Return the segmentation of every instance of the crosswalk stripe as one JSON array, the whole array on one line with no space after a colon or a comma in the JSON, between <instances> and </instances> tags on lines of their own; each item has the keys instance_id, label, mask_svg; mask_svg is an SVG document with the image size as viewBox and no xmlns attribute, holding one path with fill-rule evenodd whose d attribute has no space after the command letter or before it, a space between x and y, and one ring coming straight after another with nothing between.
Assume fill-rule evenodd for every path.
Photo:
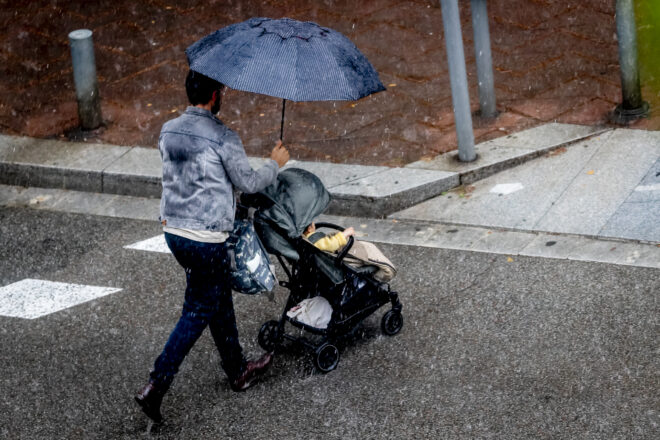
<instances>
[{"instance_id":1,"label":"crosswalk stripe","mask_svg":"<svg viewBox=\"0 0 660 440\"><path fill-rule=\"evenodd\" d=\"M165 253L171 253L165 241L164 235L160 233L160 235L144 240L125 246L123 247L127 249L132 249L145 251Z\"/></svg>"},{"instance_id":2,"label":"crosswalk stripe","mask_svg":"<svg viewBox=\"0 0 660 440\"><path fill-rule=\"evenodd\" d=\"M99 298L123 290L119 288L95 286L65 283L34 279L25 279L0 288L0 316L14 317L28 319L33 319L41 317Z\"/></svg>"}]
</instances>

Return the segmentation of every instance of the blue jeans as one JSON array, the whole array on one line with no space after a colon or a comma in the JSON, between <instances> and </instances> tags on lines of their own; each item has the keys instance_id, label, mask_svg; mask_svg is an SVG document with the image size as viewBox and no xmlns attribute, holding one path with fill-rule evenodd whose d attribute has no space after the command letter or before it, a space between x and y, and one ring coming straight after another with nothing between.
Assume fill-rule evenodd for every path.
<instances>
[{"instance_id":1,"label":"blue jeans","mask_svg":"<svg viewBox=\"0 0 660 440\"><path fill-rule=\"evenodd\" d=\"M229 262L225 243L206 243L190 240L173 234L165 233L166 242L179 264L185 269L187 284L182 314L170 336L160 356L156 360L149 379L159 388L164 391L168 389L185 357L208 325L222 361L222 366L229 378L233 380L243 372L246 364L238 337L231 290L229 286Z\"/></svg>"}]
</instances>

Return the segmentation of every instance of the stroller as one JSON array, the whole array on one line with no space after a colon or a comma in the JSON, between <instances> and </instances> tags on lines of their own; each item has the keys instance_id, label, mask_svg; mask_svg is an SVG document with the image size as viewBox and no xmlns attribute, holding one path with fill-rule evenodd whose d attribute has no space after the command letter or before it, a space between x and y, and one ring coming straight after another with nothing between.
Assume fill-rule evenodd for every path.
<instances>
[{"instance_id":1,"label":"stroller","mask_svg":"<svg viewBox=\"0 0 660 440\"><path fill-rule=\"evenodd\" d=\"M318 177L302 169L289 168L281 172L276 183L256 194L242 197L242 204L257 208L254 218L255 228L267 251L277 257L289 280L278 282L291 292L279 320L271 320L263 324L258 334L258 344L267 351L275 351L287 340L300 344L313 353L314 363L318 370L325 373L337 368L339 360L339 351L336 344L339 339L353 331L363 320L385 304L390 303L392 308L384 314L381 321L381 330L387 335L396 335L403 326L402 308L397 292L391 290L388 283L378 282L371 276L378 268L371 266L355 267L346 263L345 259L354 242L354 238L350 236L347 244L339 254L330 254L319 249L301 235L304 230L330 203L330 196ZM303 299L323 296L332 307L332 314L326 328L314 327L286 314ZM316 344L303 337L297 337L284 331L287 322L293 326L318 336ZM340 226L328 223L316 223L317 230L344 230Z\"/></svg>"}]
</instances>

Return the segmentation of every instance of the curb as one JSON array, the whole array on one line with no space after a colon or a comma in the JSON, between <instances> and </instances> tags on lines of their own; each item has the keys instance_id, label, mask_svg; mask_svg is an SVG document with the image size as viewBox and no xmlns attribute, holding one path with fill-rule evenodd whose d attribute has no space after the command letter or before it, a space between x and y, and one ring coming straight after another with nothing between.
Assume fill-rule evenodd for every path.
<instances>
[{"instance_id":1,"label":"curb","mask_svg":"<svg viewBox=\"0 0 660 440\"><path fill-rule=\"evenodd\" d=\"M455 158L456 152L445 153L429 161L419 161L400 168L297 161L293 160L285 167L303 168L318 175L331 193L332 200L327 213L333 215L355 215L374 218L384 218L390 214L408 208L458 186L473 182L540 156L550 151L600 134L610 129L564 124L546 124L516 134L495 139L475 146L479 159L470 163L460 163ZM161 191L161 165L159 151L152 148L119 146L104 144L89 144L0 135L0 183L15 186L50 188L142 197L159 198ZM250 158L251 165L258 168L266 159Z\"/></svg>"},{"instance_id":2,"label":"curb","mask_svg":"<svg viewBox=\"0 0 660 440\"><path fill-rule=\"evenodd\" d=\"M454 151L448 152L426 161L422 160L406 165L407 168L413 168L452 171L459 173L461 185L466 185L539 157L550 152L600 135L613 130L612 128L596 127L568 124L550 123L498 138L479 144L474 148L477 152L477 160L469 163L458 162L458 153Z\"/></svg>"}]
</instances>

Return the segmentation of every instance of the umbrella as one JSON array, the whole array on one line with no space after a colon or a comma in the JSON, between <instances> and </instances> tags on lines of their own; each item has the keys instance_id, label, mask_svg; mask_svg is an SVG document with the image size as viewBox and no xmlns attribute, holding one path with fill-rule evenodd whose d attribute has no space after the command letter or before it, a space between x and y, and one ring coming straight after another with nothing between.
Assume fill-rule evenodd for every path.
<instances>
[{"instance_id":1,"label":"umbrella","mask_svg":"<svg viewBox=\"0 0 660 440\"><path fill-rule=\"evenodd\" d=\"M280 140L283 134L284 116L286 100L301 101L357 100L370 94L385 90L374 68L367 59L350 40L340 33L312 22L302 22L287 18L276 19L262 18L254 18L225 27L199 40L185 50L191 70L195 71L220 82L233 89L263 94L283 99Z\"/></svg>"}]
</instances>

